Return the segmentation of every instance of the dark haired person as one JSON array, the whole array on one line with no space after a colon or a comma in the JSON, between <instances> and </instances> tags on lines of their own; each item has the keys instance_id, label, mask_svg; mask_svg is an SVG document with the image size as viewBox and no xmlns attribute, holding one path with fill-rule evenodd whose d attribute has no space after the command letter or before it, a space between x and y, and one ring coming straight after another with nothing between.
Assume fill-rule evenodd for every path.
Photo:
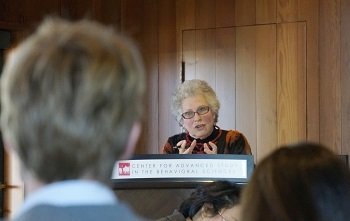
<instances>
[{"instance_id":1,"label":"dark haired person","mask_svg":"<svg viewBox=\"0 0 350 221\"><path fill-rule=\"evenodd\" d=\"M182 202L178 210L175 210L173 214L156 221L223 221L221 220L230 221L238 221L240 216L240 209L239 202L241 187L233 183L226 181L216 181L211 183L199 186L196 190L192 192L190 196Z\"/></svg>"},{"instance_id":2,"label":"dark haired person","mask_svg":"<svg viewBox=\"0 0 350 221\"><path fill-rule=\"evenodd\" d=\"M241 199L242 211L242 220L247 221L348 221L350 216L350 173L344 162L329 149L318 144L308 143L298 143L300 144L282 146L269 155L258 164L248 184L243 190Z\"/></svg>"}]
</instances>

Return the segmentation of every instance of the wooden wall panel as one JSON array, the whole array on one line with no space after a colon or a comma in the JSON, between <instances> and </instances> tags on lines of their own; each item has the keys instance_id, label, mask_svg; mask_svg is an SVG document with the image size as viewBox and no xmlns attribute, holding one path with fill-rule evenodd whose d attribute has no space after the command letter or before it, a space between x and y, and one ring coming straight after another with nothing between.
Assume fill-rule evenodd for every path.
<instances>
[{"instance_id":1,"label":"wooden wall panel","mask_svg":"<svg viewBox=\"0 0 350 221\"><path fill-rule=\"evenodd\" d=\"M23 1L21 7L23 11L23 18L22 18L24 22L31 21L31 23L35 22L36 23L40 23L40 21L44 18L49 15L52 16L59 16L60 14L60 0L54 0L50 1L42 0L36 0L34 4L36 4L33 6L33 1Z\"/></svg>"},{"instance_id":2,"label":"wooden wall panel","mask_svg":"<svg viewBox=\"0 0 350 221\"><path fill-rule=\"evenodd\" d=\"M141 46L142 38L143 40L142 30L143 16L142 18L143 12L143 0L121 0L121 31L125 34L129 36L137 42L139 46Z\"/></svg>"},{"instance_id":3,"label":"wooden wall panel","mask_svg":"<svg viewBox=\"0 0 350 221\"><path fill-rule=\"evenodd\" d=\"M183 51L182 49L183 60L181 61L185 62L185 79L182 80L194 79L195 78L196 68L196 41L195 39L196 33L195 29L190 31L184 31L183 34Z\"/></svg>"},{"instance_id":4,"label":"wooden wall panel","mask_svg":"<svg viewBox=\"0 0 350 221\"><path fill-rule=\"evenodd\" d=\"M296 111L298 115L299 131L297 139L302 140L307 140L307 99L307 77L306 62L307 64L306 55L307 54L306 47L306 39L307 41L306 32L306 22L299 22L296 24L297 26L297 71L296 75L297 85L296 90L297 88L297 98L298 104Z\"/></svg>"},{"instance_id":5,"label":"wooden wall panel","mask_svg":"<svg viewBox=\"0 0 350 221\"><path fill-rule=\"evenodd\" d=\"M307 66L307 139L310 141L319 142L320 138L320 111L319 107L320 105L319 98L320 94L319 79L319 35L318 31L319 29L319 10L315 10L315 8L319 8L318 0L306 0L300 2L299 12L300 20L306 21L307 35L307 41L306 45L307 49L307 58L306 56Z\"/></svg>"},{"instance_id":6,"label":"wooden wall panel","mask_svg":"<svg viewBox=\"0 0 350 221\"><path fill-rule=\"evenodd\" d=\"M62 17L67 18L73 20L84 18L94 18L93 0L60 0L61 8L60 7ZM45 1L43 0L39 0L43 2ZM51 1L47 1L45 2L49 2Z\"/></svg>"},{"instance_id":7,"label":"wooden wall panel","mask_svg":"<svg viewBox=\"0 0 350 221\"><path fill-rule=\"evenodd\" d=\"M299 20L303 21L307 21L308 25L310 22L312 23L319 19L319 10L314 10L319 8L319 0L297 0L299 1L298 5L298 16Z\"/></svg>"},{"instance_id":8,"label":"wooden wall panel","mask_svg":"<svg viewBox=\"0 0 350 221\"><path fill-rule=\"evenodd\" d=\"M154 83L158 82L159 94L158 102L159 100L159 111L154 110L159 117L159 127L158 132L159 147L162 147L168 137L179 132L180 127L176 122L175 117L171 114L170 103L172 94L175 89L176 83L174 82L179 82L180 77L177 71L176 54L177 47L174 43L176 40L176 16L174 8L176 7L174 0L159 0L159 18L158 16L159 25L159 74L154 74ZM152 103L157 101L149 101ZM156 79L157 75L159 79Z\"/></svg>"},{"instance_id":9,"label":"wooden wall panel","mask_svg":"<svg viewBox=\"0 0 350 221\"><path fill-rule=\"evenodd\" d=\"M235 25L235 0L216 0L216 13L215 11L216 19L216 27L230 27Z\"/></svg>"},{"instance_id":10,"label":"wooden wall panel","mask_svg":"<svg viewBox=\"0 0 350 221\"><path fill-rule=\"evenodd\" d=\"M141 0L132 0L130 1L126 0L122 0L121 3L121 32L130 37L136 42L137 42L138 47L142 50L142 54L143 56L145 52L142 48L142 41L143 37L142 34L142 25L143 17L142 19L143 11L143 1ZM146 135L144 131L144 127L143 129L140 140L139 141L137 147L135 151L139 153L142 153L146 151L144 145ZM144 115L148 116L148 112ZM147 65L146 62L147 62L145 59L145 65ZM142 145L140 144L143 143Z\"/></svg>"},{"instance_id":11,"label":"wooden wall panel","mask_svg":"<svg viewBox=\"0 0 350 221\"><path fill-rule=\"evenodd\" d=\"M5 189L4 194L4 216L6 217L10 217L16 213L20 208L24 199L25 195L24 186L23 180L19 171L20 171L20 163L17 156L13 155L12 153L6 152L5 153L4 165L5 167L5 180L6 184L12 186L10 187Z\"/></svg>"},{"instance_id":12,"label":"wooden wall panel","mask_svg":"<svg viewBox=\"0 0 350 221\"><path fill-rule=\"evenodd\" d=\"M141 42L141 48L143 53L143 57L145 62L146 70L147 89L145 102L146 113L144 117L145 121L143 133L144 136L140 138L140 143L139 147L143 149L143 151L139 150L138 153L156 153L159 149L160 144L158 139L159 131L159 117L158 112L159 108L158 97L159 93L158 88L158 72L159 74L158 65L159 60L158 47L159 42L158 35L158 5L157 0L147 0L144 4L142 17L143 21L142 34L143 38Z\"/></svg>"},{"instance_id":13,"label":"wooden wall panel","mask_svg":"<svg viewBox=\"0 0 350 221\"><path fill-rule=\"evenodd\" d=\"M185 36L185 34L183 34L184 30L194 29L195 27L195 0L176 0L176 32L177 54L177 72L179 75L182 71L183 51L183 36ZM180 78L176 83L176 84L179 83Z\"/></svg>"},{"instance_id":14,"label":"wooden wall panel","mask_svg":"<svg viewBox=\"0 0 350 221\"><path fill-rule=\"evenodd\" d=\"M143 0L123 0L121 4L121 28L122 32L128 35L137 42L143 56L145 63L147 79L147 90L145 96L145 102L146 108L144 117L145 121L143 132L136 150L137 153L156 153L159 151L158 130L158 53L158 4L157 0L148 0L146 4Z\"/></svg>"},{"instance_id":15,"label":"wooden wall panel","mask_svg":"<svg viewBox=\"0 0 350 221\"><path fill-rule=\"evenodd\" d=\"M236 26L250 25L254 25L256 22L256 0L236 0L235 3L235 16Z\"/></svg>"},{"instance_id":16,"label":"wooden wall panel","mask_svg":"<svg viewBox=\"0 0 350 221\"><path fill-rule=\"evenodd\" d=\"M256 74L256 56L255 52L256 46L256 26L248 26L246 27L238 27L236 30L236 129L240 131L245 134L251 146L254 155L256 155L257 140L256 137L256 77L255 72Z\"/></svg>"},{"instance_id":17,"label":"wooden wall panel","mask_svg":"<svg viewBox=\"0 0 350 221\"><path fill-rule=\"evenodd\" d=\"M257 161L259 161L277 147L277 95L276 97L277 89L276 60L277 59L276 52L277 48L276 43L276 24L271 25L260 25L256 27L256 104L256 114L257 140L256 155Z\"/></svg>"},{"instance_id":18,"label":"wooden wall panel","mask_svg":"<svg viewBox=\"0 0 350 221\"><path fill-rule=\"evenodd\" d=\"M1 1L0 8L0 20L4 23L15 23L20 24L18 23L23 23L23 17L24 11L23 13L24 8L22 6L23 0L14 0L8 1L10 0L6 1Z\"/></svg>"},{"instance_id":19,"label":"wooden wall panel","mask_svg":"<svg viewBox=\"0 0 350 221\"><path fill-rule=\"evenodd\" d=\"M196 0L196 4L195 8L196 12L195 13L196 29L213 28L214 28L216 24L215 12L215 4L216 0Z\"/></svg>"},{"instance_id":20,"label":"wooden wall panel","mask_svg":"<svg viewBox=\"0 0 350 221\"><path fill-rule=\"evenodd\" d=\"M121 16L121 0L114 0L104 1L94 0L93 4L94 14L96 19L101 22L105 24L112 25L116 28L114 29L120 30Z\"/></svg>"},{"instance_id":21,"label":"wooden wall panel","mask_svg":"<svg viewBox=\"0 0 350 221\"><path fill-rule=\"evenodd\" d=\"M216 81L215 90L220 101L221 105L219 116L218 126L224 129L234 129L236 124L235 121L236 114L235 109L236 105L235 96L236 96L235 91L236 82L235 81L236 76L235 71L235 50L236 44L235 32L235 28L222 28L216 30L216 71L215 75L216 77Z\"/></svg>"},{"instance_id":22,"label":"wooden wall panel","mask_svg":"<svg viewBox=\"0 0 350 221\"><path fill-rule=\"evenodd\" d=\"M176 25L177 29L181 31L182 33L182 30L190 29L194 29L196 24L195 25L196 19L195 21L196 15L196 0L176 0L176 21L177 21Z\"/></svg>"},{"instance_id":23,"label":"wooden wall panel","mask_svg":"<svg viewBox=\"0 0 350 221\"><path fill-rule=\"evenodd\" d=\"M206 81L215 89L215 79L216 81L215 72L216 65L215 62L215 51L216 53L215 44L215 29L205 29L203 30L198 30L195 32L196 58L196 69L195 78L202 79Z\"/></svg>"},{"instance_id":24,"label":"wooden wall panel","mask_svg":"<svg viewBox=\"0 0 350 221\"><path fill-rule=\"evenodd\" d=\"M306 138L306 68L304 64L300 59L306 55L305 45L306 39L305 23L283 23L277 25L277 114L278 144L284 144L307 139Z\"/></svg>"},{"instance_id":25,"label":"wooden wall panel","mask_svg":"<svg viewBox=\"0 0 350 221\"><path fill-rule=\"evenodd\" d=\"M339 20L340 12L340 0L330 1L324 0L320 0L320 25L320 72L320 142L328 146L338 153L341 153L341 124L342 126L341 117L341 90L340 67L341 56L340 53L340 18Z\"/></svg>"},{"instance_id":26,"label":"wooden wall panel","mask_svg":"<svg viewBox=\"0 0 350 221\"><path fill-rule=\"evenodd\" d=\"M276 23L276 18L277 20L276 14L277 10L276 9L276 0L259 0L257 1L256 2L256 24L265 24Z\"/></svg>"},{"instance_id":27,"label":"wooden wall panel","mask_svg":"<svg viewBox=\"0 0 350 221\"><path fill-rule=\"evenodd\" d=\"M9 1L5 0L1 2L0 11L0 23L7 24L12 30L11 26L16 27L15 29L26 29L34 27L43 19L48 16L59 16L73 20L84 18L96 19L98 21L103 23L116 25L116 28L120 23L120 4L121 0L110 0L102 2L98 0L90 0L86 1L82 0L54 0L50 1L42 0L13 0Z\"/></svg>"},{"instance_id":28,"label":"wooden wall panel","mask_svg":"<svg viewBox=\"0 0 350 221\"><path fill-rule=\"evenodd\" d=\"M293 22L298 21L299 4L299 0L277 0L277 21L278 23L283 22ZM301 0L303 1L305 0Z\"/></svg>"},{"instance_id":29,"label":"wooden wall panel","mask_svg":"<svg viewBox=\"0 0 350 221\"><path fill-rule=\"evenodd\" d=\"M342 148L341 153L350 155L350 86L349 88L350 82L350 46L349 42L350 38L350 22L342 22L341 25L342 34L341 39L341 90L342 98L341 102L342 110L342 120L341 118L342 126L342 130L341 128L342 134ZM341 3L342 7L341 12L341 21L350 21L350 1L342 0Z\"/></svg>"}]
</instances>

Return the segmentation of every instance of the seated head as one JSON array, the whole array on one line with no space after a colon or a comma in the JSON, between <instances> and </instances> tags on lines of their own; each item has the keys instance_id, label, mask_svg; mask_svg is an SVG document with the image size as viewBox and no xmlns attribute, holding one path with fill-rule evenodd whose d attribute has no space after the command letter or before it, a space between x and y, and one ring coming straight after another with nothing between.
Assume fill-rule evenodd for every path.
<instances>
[{"instance_id":1,"label":"seated head","mask_svg":"<svg viewBox=\"0 0 350 221\"><path fill-rule=\"evenodd\" d=\"M312 221L324 221L331 220L344 221L349 219L350 215L350 173L344 162L330 150L325 147L318 144L308 143L301 143L294 145L282 146L269 155L258 164L248 184L244 189L242 195L242 212L243 220L248 221L278 221L282 220L287 221L303 220Z\"/></svg>"},{"instance_id":2,"label":"seated head","mask_svg":"<svg viewBox=\"0 0 350 221\"><path fill-rule=\"evenodd\" d=\"M5 64L1 85L1 103L2 107L1 122L5 144L16 151L24 168L43 182L49 183L55 181L86 177L105 181L109 179L114 162L118 159L130 155L130 138L133 133L136 140L138 134L138 122L142 113L142 95L144 91L144 71L140 56L137 50L130 41L109 28L94 22L86 20L70 22L55 18L51 18L44 21L35 32L16 47L10 54Z\"/></svg>"},{"instance_id":3,"label":"seated head","mask_svg":"<svg viewBox=\"0 0 350 221\"><path fill-rule=\"evenodd\" d=\"M187 220L199 221L204 220L217 220L236 221L239 214L238 206L240 194L240 187L233 183L226 181L215 181L215 182L200 186L192 193L190 197L183 202L180 206L179 212L181 212Z\"/></svg>"}]
</instances>

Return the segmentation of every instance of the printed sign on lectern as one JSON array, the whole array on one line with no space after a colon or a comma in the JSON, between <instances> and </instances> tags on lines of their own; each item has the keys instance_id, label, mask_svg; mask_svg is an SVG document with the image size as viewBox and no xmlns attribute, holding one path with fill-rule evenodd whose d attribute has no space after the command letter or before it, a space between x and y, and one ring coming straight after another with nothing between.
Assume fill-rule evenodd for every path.
<instances>
[{"instance_id":1,"label":"printed sign on lectern","mask_svg":"<svg viewBox=\"0 0 350 221\"><path fill-rule=\"evenodd\" d=\"M227 180L238 183L246 183L249 179L253 170L254 166L253 156L249 155L238 155L226 154L208 155L204 154L188 155L181 155L177 154L173 155L148 154L146 155L137 155L133 158L129 160L116 161L112 176L113 182L118 186L141 186L148 183L148 185L156 183L169 185L179 183L185 183L208 182L216 180Z\"/></svg>"}]
</instances>

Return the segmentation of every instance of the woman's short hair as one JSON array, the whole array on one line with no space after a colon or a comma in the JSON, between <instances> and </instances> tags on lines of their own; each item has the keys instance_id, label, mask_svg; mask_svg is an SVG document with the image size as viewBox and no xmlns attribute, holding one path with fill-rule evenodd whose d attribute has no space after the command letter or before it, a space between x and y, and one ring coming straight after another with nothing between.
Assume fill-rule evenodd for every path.
<instances>
[{"instance_id":1,"label":"woman's short hair","mask_svg":"<svg viewBox=\"0 0 350 221\"><path fill-rule=\"evenodd\" d=\"M243 220L248 221L293 221L297 220L312 221L327 221L331 220L344 221L349 220L350 214L350 173L344 162L330 150L325 147L318 144L310 143L301 143L294 145L282 146L264 159L258 164L248 184L244 189L242 195L242 212Z\"/></svg>"},{"instance_id":2,"label":"woman's short hair","mask_svg":"<svg viewBox=\"0 0 350 221\"><path fill-rule=\"evenodd\" d=\"M4 68L2 83L2 106L1 125L6 138L16 150L25 168L35 174L41 181L49 183L58 180L72 179L82 177L91 177L105 181L110 176L115 160L123 154L132 125L141 117L143 109L142 96L144 92L144 71L142 62L138 51L131 42L110 28L91 21L85 20L70 22L56 18L45 19L37 31L30 36L14 50Z\"/></svg>"},{"instance_id":3,"label":"woman's short hair","mask_svg":"<svg viewBox=\"0 0 350 221\"><path fill-rule=\"evenodd\" d=\"M217 123L219 115L220 103L215 92L212 88L206 81L197 79L192 79L194 80L187 80L178 86L172 98L172 102L171 106L172 112L176 118L178 122L182 123L182 116L181 118L182 110L182 103L184 99L195 96L200 95L201 95L205 98L208 103L210 108L214 113L215 117L214 122Z\"/></svg>"},{"instance_id":4,"label":"woman's short hair","mask_svg":"<svg viewBox=\"0 0 350 221\"><path fill-rule=\"evenodd\" d=\"M214 215L218 214L222 209L227 208L231 208L239 203L239 199L240 195L241 187L233 183L226 181L215 181L215 182L200 186L193 192L189 198L184 201L180 206L179 211L183 214L185 218L193 218L203 206L203 205L208 204L212 206L211 214Z\"/></svg>"}]
</instances>

